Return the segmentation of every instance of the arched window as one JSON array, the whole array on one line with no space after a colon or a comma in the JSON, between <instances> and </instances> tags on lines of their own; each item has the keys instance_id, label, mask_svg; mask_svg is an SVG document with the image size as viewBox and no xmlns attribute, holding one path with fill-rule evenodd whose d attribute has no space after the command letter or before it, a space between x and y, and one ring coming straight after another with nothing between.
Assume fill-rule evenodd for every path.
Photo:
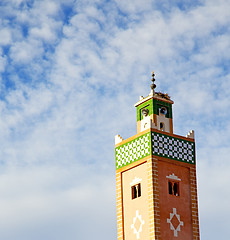
<instances>
[{"instance_id":1,"label":"arched window","mask_svg":"<svg viewBox=\"0 0 230 240\"><path fill-rule=\"evenodd\" d=\"M168 184L168 192L170 195L179 196L179 182L177 182L169 181Z\"/></svg>"},{"instance_id":2,"label":"arched window","mask_svg":"<svg viewBox=\"0 0 230 240\"><path fill-rule=\"evenodd\" d=\"M137 198L141 196L141 184L139 184L141 183L137 184L131 187L132 196L132 200L133 199Z\"/></svg>"},{"instance_id":3,"label":"arched window","mask_svg":"<svg viewBox=\"0 0 230 240\"><path fill-rule=\"evenodd\" d=\"M161 131L165 131L165 126L163 122L160 122L160 129Z\"/></svg>"}]
</instances>

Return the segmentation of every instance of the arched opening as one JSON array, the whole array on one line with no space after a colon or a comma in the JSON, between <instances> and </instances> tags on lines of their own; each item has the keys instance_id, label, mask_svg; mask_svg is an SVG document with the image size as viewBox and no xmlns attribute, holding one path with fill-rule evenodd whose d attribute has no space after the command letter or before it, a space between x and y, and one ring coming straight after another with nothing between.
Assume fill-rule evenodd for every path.
<instances>
[{"instance_id":1,"label":"arched opening","mask_svg":"<svg viewBox=\"0 0 230 240\"><path fill-rule=\"evenodd\" d=\"M139 184L141 183L137 184L131 187L132 196L132 200L133 199L137 198L141 196L141 184Z\"/></svg>"},{"instance_id":2,"label":"arched opening","mask_svg":"<svg viewBox=\"0 0 230 240\"><path fill-rule=\"evenodd\" d=\"M161 131L165 131L165 126L163 122L160 122L160 129Z\"/></svg>"},{"instance_id":3,"label":"arched opening","mask_svg":"<svg viewBox=\"0 0 230 240\"><path fill-rule=\"evenodd\" d=\"M177 182L169 181L168 184L168 192L170 195L179 196L179 182Z\"/></svg>"}]
</instances>

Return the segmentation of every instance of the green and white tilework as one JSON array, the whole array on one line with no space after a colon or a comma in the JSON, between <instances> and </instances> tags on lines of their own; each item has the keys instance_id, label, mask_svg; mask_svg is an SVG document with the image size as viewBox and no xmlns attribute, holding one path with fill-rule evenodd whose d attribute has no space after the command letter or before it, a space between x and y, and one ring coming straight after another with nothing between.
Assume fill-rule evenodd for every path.
<instances>
[{"instance_id":1,"label":"green and white tilework","mask_svg":"<svg viewBox=\"0 0 230 240\"><path fill-rule=\"evenodd\" d=\"M149 132L130 141L122 145L115 148L116 162L116 169L118 169L152 154L152 155L169 158L175 160L192 164L195 164L195 143L191 141L184 140L179 138L172 137L168 135L160 133L154 132Z\"/></svg>"},{"instance_id":2,"label":"green and white tilework","mask_svg":"<svg viewBox=\"0 0 230 240\"><path fill-rule=\"evenodd\" d=\"M116 161L116 169L118 169L131 163L138 160L150 155L150 136L151 136L150 132L149 132L131 141L120 146L115 149Z\"/></svg>"}]
</instances>

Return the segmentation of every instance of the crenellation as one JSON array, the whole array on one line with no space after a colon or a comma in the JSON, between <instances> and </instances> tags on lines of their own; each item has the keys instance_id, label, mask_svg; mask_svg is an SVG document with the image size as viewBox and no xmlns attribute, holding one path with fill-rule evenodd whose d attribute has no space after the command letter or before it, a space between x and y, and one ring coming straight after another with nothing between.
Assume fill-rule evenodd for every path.
<instances>
[{"instance_id":1,"label":"crenellation","mask_svg":"<svg viewBox=\"0 0 230 240\"><path fill-rule=\"evenodd\" d=\"M115 136L115 145L120 143L124 140L119 134Z\"/></svg>"}]
</instances>

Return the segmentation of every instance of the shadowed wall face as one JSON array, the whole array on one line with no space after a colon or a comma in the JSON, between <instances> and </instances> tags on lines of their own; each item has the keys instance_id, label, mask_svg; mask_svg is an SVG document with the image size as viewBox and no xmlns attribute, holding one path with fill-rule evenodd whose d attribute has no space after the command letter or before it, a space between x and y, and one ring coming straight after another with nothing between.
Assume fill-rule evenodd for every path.
<instances>
[{"instance_id":1,"label":"shadowed wall face","mask_svg":"<svg viewBox=\"0 0 230 240\"><path fill-rule=\"evenodd\" d=\"M190 185L190 175L189 168L184 167L176 165L172 163L168 163L161 161L158 162L159 190L160 215L161 223L160 221L161 235L162 239L174 239L175 237L179 240L192 240L192 229L191 208ZM172 187L170 190L170 185Z\"/></svg>"}]
</instances>

